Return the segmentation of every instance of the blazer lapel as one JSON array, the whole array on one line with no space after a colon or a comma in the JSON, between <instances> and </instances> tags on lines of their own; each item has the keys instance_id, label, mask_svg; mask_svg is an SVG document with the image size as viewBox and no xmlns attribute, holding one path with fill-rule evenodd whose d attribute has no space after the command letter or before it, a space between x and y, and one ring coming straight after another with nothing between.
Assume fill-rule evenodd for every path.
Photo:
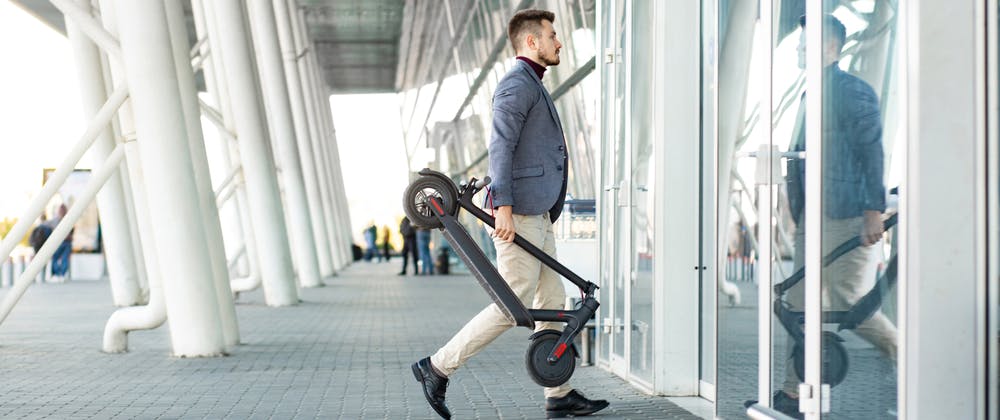
<instances>
[{"instance_id":1,"label":"blazer lapel","mask_svg":"<svg viewBox=\"0 0 1000 420\"><path fill-rule=\"evenodd\" d=\"M522 71L527 72L531 78L535 81L538 87L542 92L551 115L555 122L556 122L560 132L563 132L560 119L554 103L547 90L535 72L530 66L530 65L520 60L516 60L516 64L521 67Z\"/></svg>"}]
</instances>

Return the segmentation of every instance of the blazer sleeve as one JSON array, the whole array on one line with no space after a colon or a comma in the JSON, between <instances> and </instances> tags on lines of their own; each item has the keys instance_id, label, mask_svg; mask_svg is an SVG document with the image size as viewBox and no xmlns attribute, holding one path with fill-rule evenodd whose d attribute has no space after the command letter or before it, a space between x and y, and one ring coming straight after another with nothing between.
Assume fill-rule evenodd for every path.
<instances>
[{"instance_id":1,"label":"blazer sleeve","mask_svg":"<svg viewBox=\"0 0 1000 420\"><path fill-rule=\"evenodd\" d=\"M852 148L858 161L862 172L864 190L863 195L863 209L882 212L886 210L884 178L884 156L882 140L882 126L878 98L870 86L859 81L845 90L851 99L844 102L847 107L846 114L850 117L852 134L847 139L854 144Z\"/></svg>"},{"instance_id":2,"label":"blazer sleeve","mask_svg":"<svg viewBox=\"0 0 1000 420\"><path fill-rule=\"evenodd\" d=\"M510 77L501 81L494 94L493 101L493 126L488 149L490 173L492 173L491 192L493 199L493 208L508 205L514 205L512 186L513 182L512 176L514 152L520 140L520 136L528 114L533 105L538 101L539 92L529 84L515 77Z\"/></svg>"}]
</instances>

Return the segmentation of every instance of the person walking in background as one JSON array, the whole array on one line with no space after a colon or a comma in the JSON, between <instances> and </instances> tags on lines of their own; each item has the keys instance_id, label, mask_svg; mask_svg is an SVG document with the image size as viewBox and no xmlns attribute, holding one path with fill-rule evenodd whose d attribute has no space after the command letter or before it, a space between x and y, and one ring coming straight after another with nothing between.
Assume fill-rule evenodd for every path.
<instances>
[{"instance_id":1,"label":"person walking in background","mask_svg":"<svg viewBox=\"0 0 1000 420\"><path fill-rule=\"evenodd\" d=\"M556 108L541 81L547 67L560 64L559 52L562 46L553 27L554 13L542 10L523 10L516 13L508 22L508 37L518 56L510 70L498 83L493 98L493 123L488 155L492 187L488 193L488 210L495 212L496 224L492 235L497 251L497 270L526 307L555 310L564 308L565 291L559 275L513 242L515 233L555 258L556 254L553 223L561 213L566 194L568 165L565 139ZM430 406L445 419L452 415L444 402L450 376L486 346L515 325L494 303L483 309L434 354L413 364L412 369ZM608 407L608 401L588 399L565 382L561 386L544 388L546 414L548 418L588 415ZM536 322L536 331L547 329L563 330L559 323Z\"/></svg>"},{"instance_id":2,"label":"person walking in background","mask_svg":"<svg viewBox=\"0 0 1000 420\"><path fill-rule=\"evenodd\" d=\"M420 266L421 268L420 273L424 275L430 275L434 274L433 261L429 245L430 246L431 230L419 228L416 232L416 239L420 261Z\"/></svg>"},{"instance_id":3,"label":"person walking in background","mask_svg":"<svg viewBox=\"0 0 1000 420\"><path fill-rule=\"evenodd\" d=\"M52 282L62 282L67 279L70 267L70 257L72 249L73 231L72 228L69 233L57 249L53 255L51 264ZM50 226L54 229L63 219L68 212L68 208L65 204L61 204L58 209L57 213L57 217L52 220Z\"/></svg>"},{"instance_id":4,"label":"person walking in background","mask_svg":"<svg viewBox=\"0 0 1000 420\"><path fill-rule=\"evenodd\" d=\"M823 310L846 310L856 304L875 284L874 262L877 257L875 244L880 241L883 233L882 214L886 211L881 113L878 96L866 82L841 70L837 64L846 40L846 28L836 17L824 14L822 44L824 96L822 219L822 243L823 253L856 236L860 237L862 244L823 267L823 300L832 307ZM791 215L795 223L793 271L803 267L805 258L805 159L790 159L787 163L786 185ZM852 331L881 351L894 366L897 353L897 328L881 311L877 311ZM792 356L785 360L785 378L781 388L772 396L772 408L790 416L800 419L798 386L802 379L795 372ZM803 93L797 125L789 150L805 151L805 94ZM788 290L786 303L795 311L804 310L804 282L800 282ZM805 16L799 19L802 32L798 48L799 68L805 69ZM793 353L794 341L787 339L788 355Z\"/></svg>"},{"instance_id":5,"label":"person walking in background","mask_svg":"<svg viewBox=\"0 0 1000 420\"><path fill-rule=\"evenodd\" d=\"M366 244L365 261L372 261L374 258L381 262L381 256L378 251L376 244L377 234L377 229L373 222L364 232L364 237Z\"/></svg>"},{"instance_id":6,"label":"person walking in background","mask_svg":"<svg viewBox=\"0 0 1000 420\"><path fill-rule=\"evenodd\" d=\"M390 262L391 249L391 245L390 241L391 235L390 229L387 225L383 225L383 233L382 254L386 262Z\"/></svg>"},{"instance_id":7,"label":"person walking in background","mask_svg":"<svg viewBox=\"0 0 1000 420\"><path fill-rule=\"evenodd\" d=\"M412 258L413 264L413 271L414 275L419 275L418 258L418 251L416 241L416 232L408 218L404 217L400 224L400 233L403 237L404 241L402 252L403 263L402 268L398 275L405 275L409 259Z\"/></svg>"}]
</instances>

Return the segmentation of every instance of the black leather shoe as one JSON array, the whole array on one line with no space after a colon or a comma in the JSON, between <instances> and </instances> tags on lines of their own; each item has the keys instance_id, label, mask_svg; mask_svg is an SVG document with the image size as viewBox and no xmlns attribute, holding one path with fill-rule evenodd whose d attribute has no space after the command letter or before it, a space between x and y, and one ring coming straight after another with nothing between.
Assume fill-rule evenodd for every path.
<instances>
[{"instance_id":1,"label":"black leather shoe","mask_svg":"<svg viewBox=\"0 0 1000 420\"><path fill-rule=\"evenodd\" d=\"M799 412L799 403L798 399L792 397L780 389L772 396L772 408L790 417L797 419L801 419L805 416Z\"/></svg>"},{"instance_id":2,"label":"black leather shoe","mask_svg":"<svg viewBox=\"0 0 1000 420\"><path fill-rule=\"evenodd\" d=\"M561 398L547 398L545 406L547 418L558 418L570 416L584 416L592 414L609 406L609 403L605 400L590 400L575 390L573 390L565 396Z\"/></svg>"},{"instance_id":3,"label":"black leather shoe","mask_svg":"<svg viewBox=\"0 0 1000 420\"><path fill-rule=\"evenodd\" d=\"M422 383L423 391L426 399L433 409L444 419L450 419L451 415L449 410L445 404L445 395L448 382L448 378L438 375L432 367L429 356L412 365L412 370L417 381Z\"/></svg>"}]
</instances>

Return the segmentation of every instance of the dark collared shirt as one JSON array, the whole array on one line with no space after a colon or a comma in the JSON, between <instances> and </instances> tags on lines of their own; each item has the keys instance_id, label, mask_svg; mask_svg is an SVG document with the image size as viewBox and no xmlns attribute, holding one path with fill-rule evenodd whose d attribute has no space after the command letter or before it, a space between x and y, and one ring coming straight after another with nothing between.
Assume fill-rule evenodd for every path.
<instances>
[{"instance_id":1,"label":"dark collared shirt","mask_svg":"<svg viewBox=\"0 0 1000 420\"><path fill-rule=\"evenodd\" d=\"M825 214L835 220L861 216L865 210L886 211L885 188L883 182L883 153L881 115L877 96L871 87L861 79L840 70L835 62L824 71L824 76L823 181L823 205ZM790 158L787 163L787 189L791 213L796 223L800 223L805 201L805 161ZM796 133L790 150L805 151L805 129Z\"/></svg>"},{"instance_id":2,"label":"dark collared shirt","mask_svg":"<svg viewBox=\"0 0 1000 420\"><path fill-rule=\"evenodd\" d=\"M529 64L535 72L540 81L547 68L543 66L526 57L522 56L517 56L516 59L523 61Z\"/></svg>"}]
</instances>

